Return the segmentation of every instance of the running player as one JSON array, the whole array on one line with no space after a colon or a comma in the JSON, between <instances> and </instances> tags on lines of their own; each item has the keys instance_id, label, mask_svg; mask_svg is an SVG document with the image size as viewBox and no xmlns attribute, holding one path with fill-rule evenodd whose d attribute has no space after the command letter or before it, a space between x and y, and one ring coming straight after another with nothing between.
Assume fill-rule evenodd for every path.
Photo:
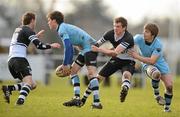
<instances>
[{"instance_id":1,"label":"running player","mask_svg":"<svg viewBox=\"0 0 180 117\"><path fill-rule=\"evenodd\" d=\"M31 12L26 12L22 17L22 25L17 28L16 28L11 41L9 51L8 65L10 73L11 73L14 78L14 79L18 79L22 81L21 82L17 84L11 85L6 85L8 86L3 85L2 88L4 95L4 97L7 103L10 103L10 96L11 92L16 90L20 92L16 105L23 105L26 97L27 97L31 90L32 90L36 88L36 84L34 80L32 78L32 71L28 61L26 58L27 54L27 52L26 52L28 47L31 42L36 46L36 48L44 50L45 49L55 48L59 48L61 46L57 43L47 44L43 44L40 40L39 42L38 36L40 36L42 32L42 31L37 34L34 32L35 24L36 26L36 21L35 14Z\"/></svg>"}]
</instances>

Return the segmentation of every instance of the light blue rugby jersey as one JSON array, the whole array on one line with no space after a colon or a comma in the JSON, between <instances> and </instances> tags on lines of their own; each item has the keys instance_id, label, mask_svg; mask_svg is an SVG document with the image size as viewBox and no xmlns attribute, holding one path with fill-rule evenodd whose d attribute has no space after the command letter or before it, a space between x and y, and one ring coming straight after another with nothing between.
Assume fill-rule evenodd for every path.
<instances>
[{"instance_id":1,"label":"light blue rugby jersey","mask_svg":"<svg viewBox=\"0 0 180 117\"><path fill-rule=\"evenodd\" d=\"M170 73L170 70L168 64L165 60L163 56L162 46L159 36L158 38L157 36L151 45L147 45L145 42L144 37L143 35L138 34L134 36L134 41L136 46L137 45L139 48L142 56L147 57L151 57L151 55L159 55L159 57L155 64L155 66L159 69L162 74L166 74ZM147 65L148 64L144 64L143 62L143 67L144 69Z\"/></svg>"},{"instance_id":2,"label":"light blue rugby jersey","mask_svg":"<svg viewBox=\"0 0 180 117\"><path fill-rule=\"evenodd\" d=\"M61 23L59 29L58 28L58 33L62 40L63 42L65 39L69 39L72 45L79 46L82 48L82 52L81 50L80 54L85 55L83 54L91 50L91 45L96 43L96 40L94 39L87 33L78 27L70 24L65 23Z\"/></svg>"}]
</instances>

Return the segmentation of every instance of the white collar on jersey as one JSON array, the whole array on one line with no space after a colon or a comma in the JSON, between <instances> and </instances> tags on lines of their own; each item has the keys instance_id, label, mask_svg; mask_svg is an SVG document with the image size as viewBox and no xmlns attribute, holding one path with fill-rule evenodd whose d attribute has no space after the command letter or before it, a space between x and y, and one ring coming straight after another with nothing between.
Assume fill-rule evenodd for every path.
<instances>
[{"instance_id":1,"label":"white collar on jersey","mask_svg":"<svg viewBox=\"0 0 180 117\"><path fill-rule=\"evenodd\" d=\"M116 42L118 41L124 36L125 32L125 30L122 35L119 37L117 37L114 33L114 38Z\"/></svg>"}]
</instances>

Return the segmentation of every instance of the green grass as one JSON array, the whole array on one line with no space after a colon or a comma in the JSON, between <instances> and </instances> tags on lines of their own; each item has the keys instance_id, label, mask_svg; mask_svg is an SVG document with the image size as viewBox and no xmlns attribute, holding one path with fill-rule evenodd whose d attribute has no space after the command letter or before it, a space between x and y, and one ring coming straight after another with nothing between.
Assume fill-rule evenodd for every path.
<instances>
[{"instance_id":1,"label":"green grass","mask_svg":"<svg viewBox=\"0 0 180 117\"><path fill-rule=\"evenodd\" d=\"M180 95L179 91L180 87L180 78L175 79L174 84L174 95L171 108L173 112L169 113L163 113L163 107L158 105L157 104L154 99L150 85L149 79L147 79L147 83L146 87L142 89L138 88L133 88L130 90L125 102L120 104L119 98L119 94L120 88L117 84L117 79L111 79L112 81L111 87L106 87L100 86L100 93L101 101L103 105L103 110L92 110L90 106L92 102L92 96L89 97L87 103L82 108L72 107L68 108L63 106L62 103L67 100L71 99L73 87L69 83L69 79L61 79L54 76L51 80L50 85L45 86L39 83L37 89L31 92L23 106L16 106L14 105L18 96L18 92L13 92L13 95L11 97L11 104L6 104L2 96L2 91L0 91L1 96L0 99L0 117L180 117ZM86 87L83 84L81 87L81 95ZM163 94L163 87L161 84L161 94ZM8 83L10 82L3 82L0 86Z\"/></svg>"}]
</instances>

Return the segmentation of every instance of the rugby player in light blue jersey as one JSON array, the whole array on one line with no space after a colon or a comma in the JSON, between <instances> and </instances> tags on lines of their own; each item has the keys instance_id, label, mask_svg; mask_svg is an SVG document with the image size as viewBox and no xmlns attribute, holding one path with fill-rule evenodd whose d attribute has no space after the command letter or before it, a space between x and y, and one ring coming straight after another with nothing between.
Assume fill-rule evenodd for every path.
<instances>
[{"instance_id":1,"label":"rugby player in light blue jersey","mask_svg":"<svg viewBox=\"0 0 180 117\"><path fill-rule=\"evenodd\" d=\"M49 13L47 16L48 20L48 24L50 28L50 29L55 30L58 32L59 38L63 43L64 47L64 52L63 67L62 67L65 72L71 65L71 72L70 76L74 87L74 95L73 99L62 104L65 106L81 106L80 93L80 81L78 76L77 73L84 65L84 63L87 67L88 75L89 81L90 79L89 85L92 90L94 99L93 101L92 108L101 109L102 109L102 106L100 102L99 95L99 83L97 77L97 69L96 67L97 63L96 59L97 57L97 53L91 51L91 45L95 44L96 42L96 40L94 39L87 33L78 27L64 22L64 17L62 13L58 11L56 11ZM82 49L79 54L75 61L72 64L73 54L73 46L77 46L81 48Z\"/></svg>"},{"instance_id":2,"label":"rugby player in light blue jersey","mask_svg":"<svg viewBox=\"0 0 180 117\"><path fill-rule=\"evenodd\" d=\"M144 30L143 35L137 34L134 38L135 45L136 45L139 47L140 51L140 56L137 52L133 51L129 51L129 54L136 59L142 62L143 64L143 70L147 75L149 77L152 79L152 86L154 90L154 95L157 101L160 105L164 105L164 111L166 112L170 112L170 106L173 95L173 79L171 73L170 75L170 70L168 64L164 58L163 56L162 45L162 44L159 37L157 37L159 30L158 26L157 25L152 23L149 23L144 26ZM160 95L159 90L159 86L160 78L164 84L165 88L164 99L165 97L165 103L164 100Z\"/></svg>"}]
</instances>

